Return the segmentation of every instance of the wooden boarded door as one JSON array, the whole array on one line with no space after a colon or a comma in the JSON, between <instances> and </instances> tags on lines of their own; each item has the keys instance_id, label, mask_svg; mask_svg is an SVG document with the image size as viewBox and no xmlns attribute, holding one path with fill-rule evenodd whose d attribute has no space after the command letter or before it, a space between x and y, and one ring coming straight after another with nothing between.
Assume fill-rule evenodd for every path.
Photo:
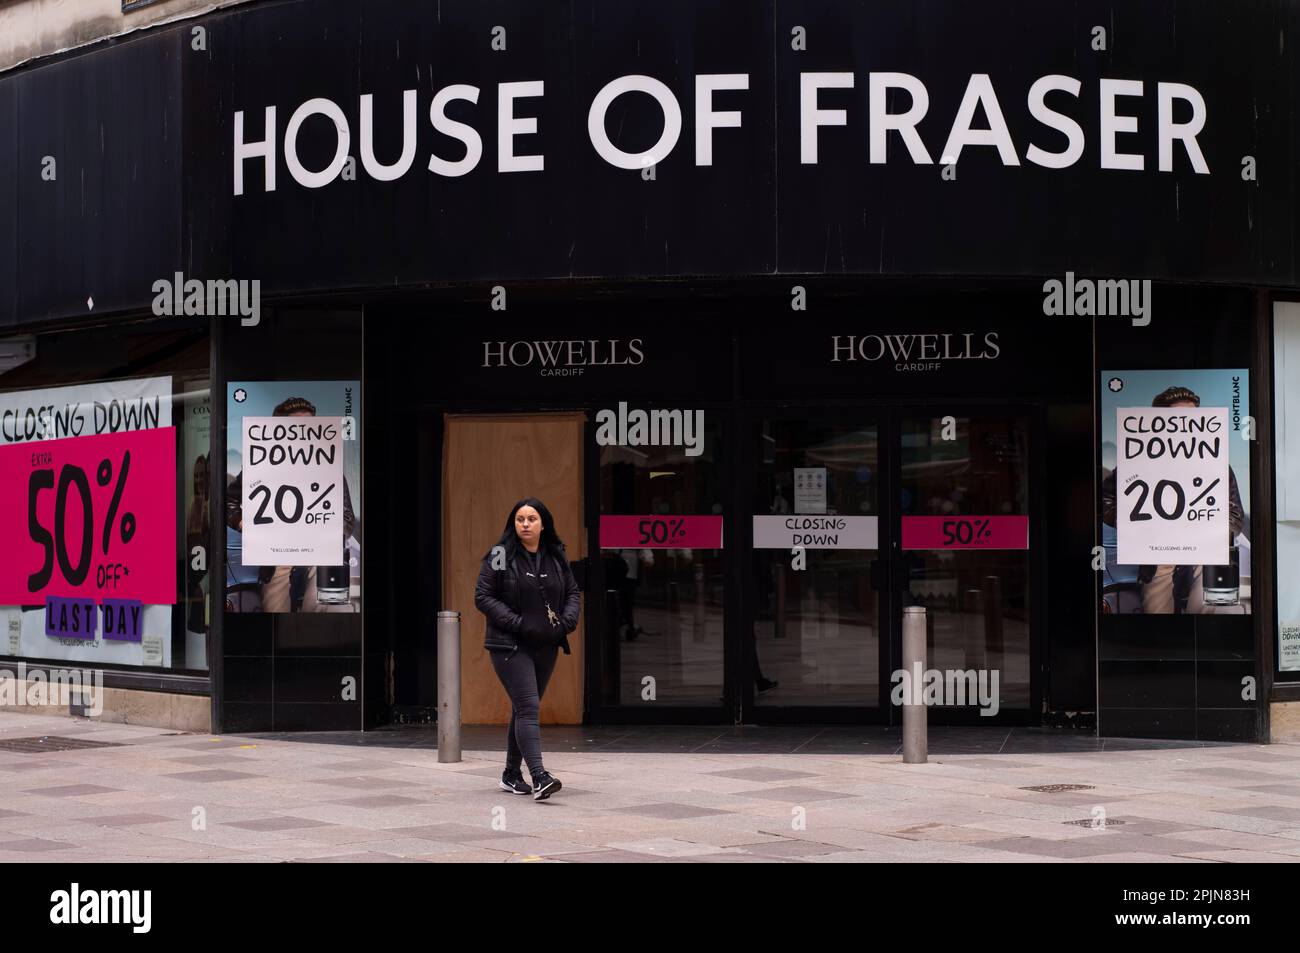
<instances>
[{"instance_id":1,"label":"wooden boarded door","mask_svg":"<svg viewBox=\"0 0 1300 953\"><path fill-rule=\"evenodd\" d=\"M446 419L443 464L443 607L461 612L462 694L462 721L467 724L507 724L510 716L510 701L496 676L483 644L486 620L474 605L474 594L481 558L498 539L513 504L528 495L540 499L550 510L571 562L586 557L586 530L583 519L583 414L497 415L448 415ZM544 724L581 724L583 712L583 627L580 615L579 627L568 636L572 655L561 655L542 701L541 720Z\"/></svg>"}]
</instances>

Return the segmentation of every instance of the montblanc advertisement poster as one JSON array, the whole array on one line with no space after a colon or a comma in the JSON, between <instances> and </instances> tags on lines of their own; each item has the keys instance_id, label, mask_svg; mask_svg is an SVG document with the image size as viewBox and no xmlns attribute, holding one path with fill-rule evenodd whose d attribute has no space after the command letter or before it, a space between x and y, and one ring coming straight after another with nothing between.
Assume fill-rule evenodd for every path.
<instances>
[{"instance_id":1,"label":"montblanc advertisement poster","mask_svg":"<svg viewBox=\"0 0 1300 953\"><path fill-rule=\"evenodd\" d=\"M227 386L226 522L227 550L226 610L240 612L354 612L360 607L360 381L231 381Z\"/></svg>"},{"instance_id":2,"label":"montblanc advertisement poster","mask_svg":"<svg viewBox=\"0 0 1300 953\"><path fill-rule=\"evenodd\" d=\"M1101 540L1104 556L1103 611L1112 613L1189 614L1250 613L1249 452L1253 424L1249 416L1247 369L1215 370L1113 370L1101 372Z\"/></svg>"}]
</instances>

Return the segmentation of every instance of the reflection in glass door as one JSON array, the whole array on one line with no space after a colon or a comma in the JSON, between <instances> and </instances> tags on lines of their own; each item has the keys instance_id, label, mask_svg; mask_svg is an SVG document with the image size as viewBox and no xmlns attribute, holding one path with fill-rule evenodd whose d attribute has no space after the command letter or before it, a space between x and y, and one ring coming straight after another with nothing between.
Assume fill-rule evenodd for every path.
<instances>
[{"instance_id":1,"label":"reflection in glass door","mask_svg":"<svg viewBox=\"0 0 1300 953\"><path fill-rule=\"evenodd\" d=\"M695 454L682 445L604 445L599 447L599 547L604 590L600 595L601 664L599 698L602 706L661 710L688 707L720 708L724 699L724 556L722 530L725 492L721 467L721 423L717 414L701 412L704 423Z\"/></svg>"},{"instance_id":2,"label":"reflection in glass door","mask_svg":"<svg viewBox=\"0 0 1300 953\"><path fill-rule=\"evenodd\" d=\"M878 587L878 426L860 413L846 413L841 421L825 416L762 420L759 425L759 460L753 488L752 628L742 634L746 677L751 679L755 707L878 707L880 684L880 609Z\"/></svg>"},{"instance_id":3,"label":"reflection in glass door","mask_svg":"<svg viewBox=\"0 0 1300 953\"><path fill-rule=\"evenodd\" d=\"M979 707L1004 711L1031 707L1029 426L1027 417L994 412L969 416L907 416L899 424L900 483L899 487L902 603L927 607L929 670L976 672L982 680L980 691L996 689L996 697ZM970 698L965 715L975 712Z\"/></svg>"}]
</instances>

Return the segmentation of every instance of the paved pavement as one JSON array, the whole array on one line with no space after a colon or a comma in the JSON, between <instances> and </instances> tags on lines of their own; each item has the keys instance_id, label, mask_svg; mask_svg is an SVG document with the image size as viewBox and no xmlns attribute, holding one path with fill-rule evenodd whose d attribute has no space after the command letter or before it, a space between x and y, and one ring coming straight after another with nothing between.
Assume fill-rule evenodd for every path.
<instances>
[{"instance_id":1,"label":"paved pavement","mask_svg":"<svg viewBox=\"0 0 1300 953\"><path fill-rule=\"evenodd\" d=\"M565 783L558 797L541 803L498 790L504 728L467 728L462 763L440 765L430 728L398 728L379 732L213 736L19 713L1 713L0 726L0 861L109 861L782 862L949 861L959 862L1300 861L1300 746L1207 745L1106 740L1079 733L979 728L932 730L930 763L904 766L897 752L897 734L881 728L545 728L547 767ZM64 750L14 751L13 739L45 736L112 745Z\"/></svg>"}]
</instances>

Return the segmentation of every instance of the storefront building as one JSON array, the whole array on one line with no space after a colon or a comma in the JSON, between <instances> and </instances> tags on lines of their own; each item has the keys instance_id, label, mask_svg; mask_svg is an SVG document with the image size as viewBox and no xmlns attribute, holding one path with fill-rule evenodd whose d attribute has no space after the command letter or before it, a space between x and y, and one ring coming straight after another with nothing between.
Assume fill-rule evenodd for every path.
<instances>
[{"instance_id":1,"label":"storefront building","mask_svg":"<svg viewBox=\"0 0 1300 953\"><path fill-rule=\"evenodd\" d=\"M358 729L435 717L437 611L461 611L464 720L502 723L510 713L484 653L473 583L515 500L536 495L549 505L584 591L584 613L542 706L553 723L895 724L909 679L900 649L903 607L927 608L928 664L959 697L939 697L932 723L1069 727L1117 736L1266 741L1300 736L1300 410L1294 94L1299 14L1281 2L1228 13L1191 1L1162 6L1014 4L994 14L938 0L895 10L848 3L245 3L27 63L0 75L0 517L6 536L4 667L103 669L107 717L221 731Z\"/></svg>"}]
</instances>

